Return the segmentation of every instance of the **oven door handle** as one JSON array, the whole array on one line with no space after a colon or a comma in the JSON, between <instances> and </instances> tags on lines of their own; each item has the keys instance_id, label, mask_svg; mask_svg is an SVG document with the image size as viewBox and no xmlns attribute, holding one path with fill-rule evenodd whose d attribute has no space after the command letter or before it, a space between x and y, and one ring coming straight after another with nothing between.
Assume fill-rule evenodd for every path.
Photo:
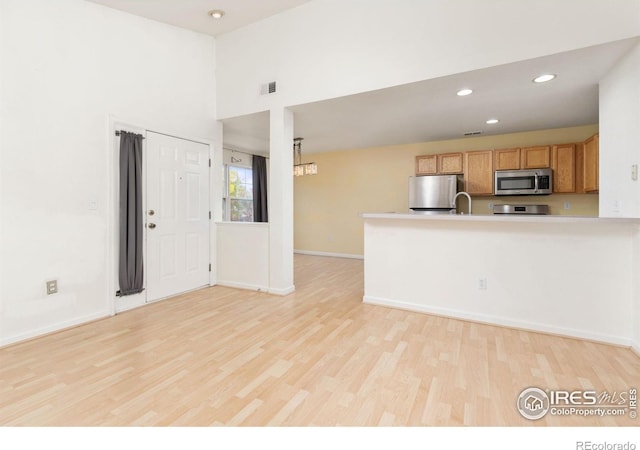
<instances>
[{"instance_id":1,"label":"oven door handle","mask_svg":"<svg viewBox=\"0 0 640 450\"><path fill-rule=\"evenodd\" d=\"M538 173L535 173L534 178L534 190L537 194L539 187L539 177Z\"/></svg>"}]
</instances>

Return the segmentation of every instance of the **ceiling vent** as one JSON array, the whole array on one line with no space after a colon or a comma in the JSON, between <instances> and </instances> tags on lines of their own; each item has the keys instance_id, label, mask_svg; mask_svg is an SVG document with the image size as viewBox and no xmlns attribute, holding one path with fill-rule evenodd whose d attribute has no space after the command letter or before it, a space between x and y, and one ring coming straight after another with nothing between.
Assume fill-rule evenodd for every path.
<instances>
[{"instance_id":1,"label":"ceiling vent","mask_svg":"<svg viewBox=\"0 0 640 450\"><path fill-rule=\"evenodd\" d=\"M274 81L261 85L260 94L262 95L266 95L276 93L276 83L277 82Z\"/></svg>"},{"instance_id":2,"label":"ceiling vent","mask_svg":"<svg viewBox=\"0 0 640 450\"><path fill-rule=\"evenodd\" d=\"M474 136L479 135L483 133L482 131L473 131L469 132L465 132L464 135L465 136Z\"/></svg>"}]
</instances>

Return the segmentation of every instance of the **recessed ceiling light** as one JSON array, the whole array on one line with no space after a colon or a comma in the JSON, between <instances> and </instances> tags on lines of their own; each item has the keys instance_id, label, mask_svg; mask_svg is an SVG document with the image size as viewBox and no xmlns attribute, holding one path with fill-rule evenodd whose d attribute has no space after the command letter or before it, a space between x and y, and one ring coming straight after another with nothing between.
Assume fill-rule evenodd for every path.
<instances>
[{"instance_id":1,"label":"recessed ceiling light","mask_svg":"<svg viewBox=\"0 0 640 450\"><path fill-rule=\"evenodd\" d=\"M486 121L486 124L495 124L499 122L499 120L497 119L490 119Z\"/></svg>"},{"instance_id":2,"label":"recessed ceiling light","mask_svg":"<svg viewBox=\"0 0 640 450\"><path fill-rule=\"evenodd\" d=\"M225 11L215 9L208 12L208 13L211 17L215 19L219 19L223 17L225 15Z\"/></svg>"},{"instance_id":3,"label":"recessed ceiling light","mask_svg":"<svg viewBox=\"0 0 640 450\"><path fill-rule=\"evenodd\" d=\"M457 92L458 97L459 96L466 96L472 93L473 91L470 89L462 89Z\"/></svg>"},{"instance_id":4,"label":"recessed ceiling light","mask_svg":"<svg viewBox=\"0 0 640 450\"><path fill-rule=\"evenodd\" d=\"M553 80L557 76L554 74L543 74L533 79L533 82L538 83L542 83Z\"/></svg>"}]
</instances>

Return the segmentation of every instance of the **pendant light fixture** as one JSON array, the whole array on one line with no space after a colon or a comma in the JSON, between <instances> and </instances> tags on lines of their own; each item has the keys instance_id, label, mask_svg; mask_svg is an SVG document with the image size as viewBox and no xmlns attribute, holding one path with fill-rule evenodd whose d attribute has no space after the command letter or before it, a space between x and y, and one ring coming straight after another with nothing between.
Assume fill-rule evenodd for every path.
<instances>
[{"instance_id":1,"label":"pendant light fixture","mask_svg":"<svg viewBox=\"0 0 640 450\"><path fill-rule=\"evenodd\" d=\"M303 164L301 156L301 143L304 138L295 138L293 146L294 156L294 164L293 171L295 176L313 175L317 174L318 171L316 163L312 162Z\"/></svg>"}]
</instances>

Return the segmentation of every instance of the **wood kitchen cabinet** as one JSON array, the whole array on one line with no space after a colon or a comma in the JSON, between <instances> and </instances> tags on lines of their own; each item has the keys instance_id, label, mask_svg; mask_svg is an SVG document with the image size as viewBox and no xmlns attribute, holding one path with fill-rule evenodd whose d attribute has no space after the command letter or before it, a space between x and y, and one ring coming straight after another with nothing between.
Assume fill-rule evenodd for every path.
<instances>
[{"instance_id":1,"label":"wood kitchen cabinet","mask_svg":"<svg viewBox=\"0 0 640 450\"><path fill-rule=\"evenodd\" d=\"M456 153L452 153L432 155L422 155L416 156L416 175L451 174L459 174L463 173L463 153L460 152Z\"/></svg>"},{"instance_id":2,"label":"wood kitchen cabinet","mask_svg":"<svg viewBox=\"0 0 640 450\"><path fill-rule=\"evenodd\" d=\"M584 142L582 146L583 155L582 162L583 188L585 193L593 193L598 192L599 188L599 135L596 134Z\"/></svg>"},{"instance_id":3,"label":"wood kitchen cabinet","mask_svg":"<svg viewBox=\"0 0 640 450\"><path fill-rule=\"evenodd\" d=\"M480 151L473 151L465 152L464 179L465 177L465 191L471 195L493 195L493 178L494 156L493 151L489 150L484 150Z\"/></svg>"},{"instance_id":4,"label":"wood kitchen cabinet","mask_svg":"<svg viewBox=\"0 0 640 450\"><path fill-rule=\"evenodd\" d=\"M535 147L527 147L521 149L521 169L547 168L551 167L551 151L550 146L539 146Z\"/></svg>"},{"instance_id":5,"label":"wood kitchen cabinet","mask_svg":"<svg viewBox=\"0 0 640 450\"><path fill-rule=\"evenodd\" d=\"M428 175L437 174L437 155L424 155L416 156L415 171L416 175Z\"/></svg>"},{"instance_id":6,"label":"wood kitchen cabinet","mask_svg":"<svg viewBox=\"0 0 640 450\"><path fill-rule=\"evenodd\" d=\"M552 148L552 156L551 167L553 170L553 193L572 193L576 192L576 145L572 143L555 145Z\"/></svg>"},{"instance_id":7,"label":"wood kitchen cabinet","mask_svg":"<svg viewBox=\"0 0 640 450\"><path fill-rule=\"evenodd\" d=\"M463 164L463 153L459 152L460 153L439 154L437 159L438 163L438 174L459 174L463 173L464 169Z\"/></svg>"},{"instance_id":8,"label":"wood kitchen cabinet","mask_svg":"<svg viewBox=\"0 0 640 450\"><path fill-rule=\"evenodd\" d=\"M494 164L495 170L513 170L524 169L547 168L551 167L551 146L537 146L535 147L516 148L500 149L494 150Z\"/></svg>"},{"instance_id":9,"label":"wood kitchen cabinet","mask_svg":"<svg viewBox=\"0 0 640 450\"><path fill-rule=\"evenodd\" d=\"M515 170L520 169L521 161L521 148L509 148L507 149L498 149L494 150L494 164L495 170Z\"/></svg>"}]
</instances>

